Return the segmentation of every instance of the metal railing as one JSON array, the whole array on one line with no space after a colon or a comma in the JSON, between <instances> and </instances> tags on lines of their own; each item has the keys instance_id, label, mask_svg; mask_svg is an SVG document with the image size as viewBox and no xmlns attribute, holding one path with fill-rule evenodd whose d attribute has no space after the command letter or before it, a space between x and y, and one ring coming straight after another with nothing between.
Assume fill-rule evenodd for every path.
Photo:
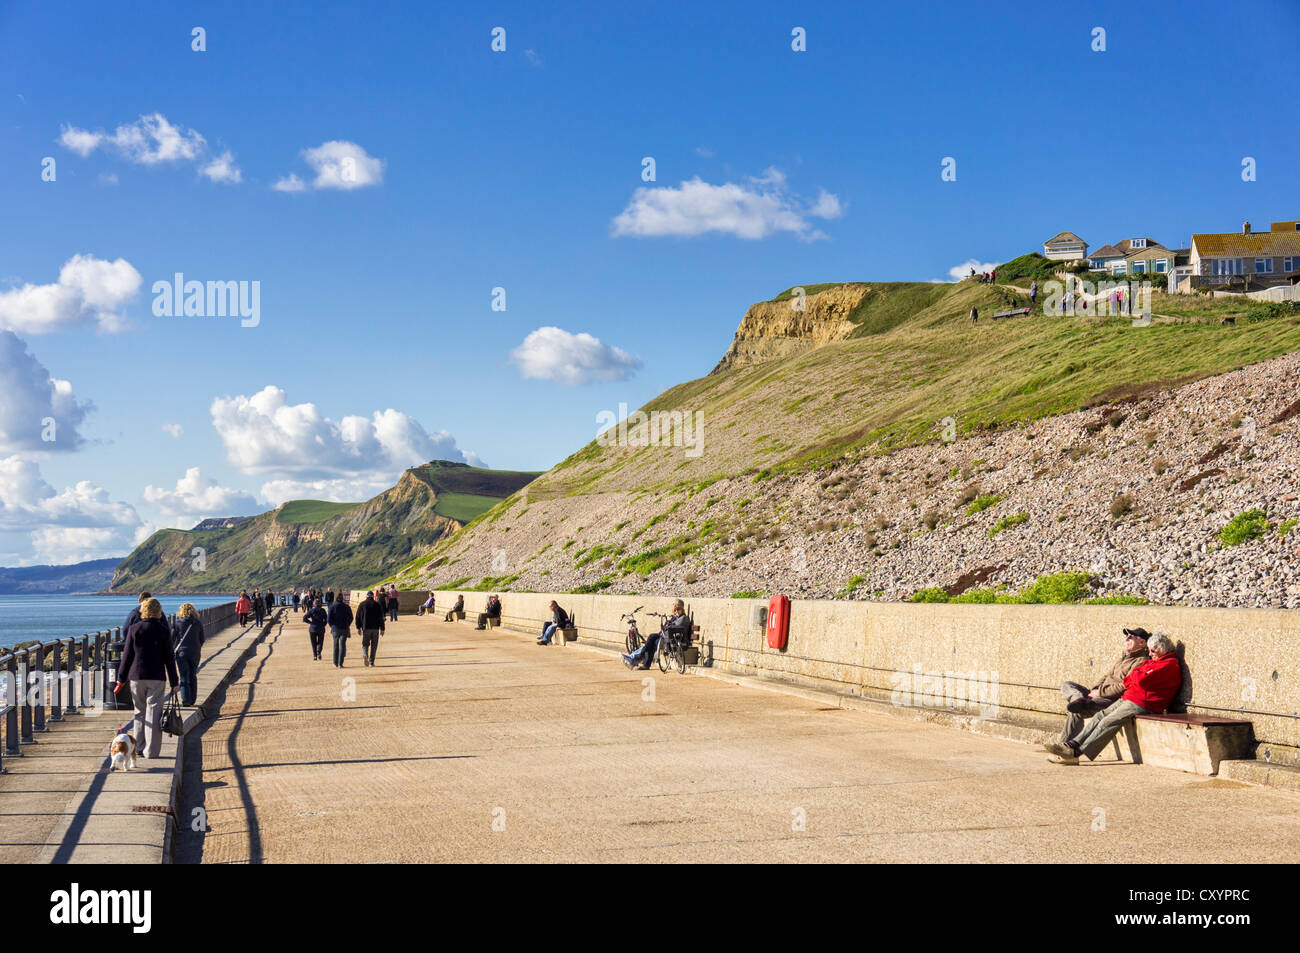
<instances>
[{"instance_id":1,"label":"metal railing","mask_svg":"<svg viewBox=\"0 0 1300 953\"><path fill-rule=\"evenodd\" d=\"M120 626L90 634L47 641L27 642L0 653L0 688L3 692L0 714L4 720L4 742L0 760L0 773L4 773L3 758L23 757L22 745L36 743L36 735L47 731L50 724L64 721L69 715L97 715L103 711L117 677L117 665L124 636ZM234 601L198 610L199 619L207 633L213 633L235 621ZM171 615L166 621L173 623L176 617Z\"/></svg>"}]
</instances>

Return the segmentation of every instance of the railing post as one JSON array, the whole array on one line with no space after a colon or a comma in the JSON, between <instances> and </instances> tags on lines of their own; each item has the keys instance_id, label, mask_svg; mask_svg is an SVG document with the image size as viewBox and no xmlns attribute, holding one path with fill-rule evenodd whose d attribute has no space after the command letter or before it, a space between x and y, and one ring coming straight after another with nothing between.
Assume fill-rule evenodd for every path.
<instances>
[{"instance_id":1,"label":"railing post","mask_svg":"<svg viewBox=\"0 0 1300 953\"><path fill-rule=\"evenodd\" d=\"M62 669L62 642L57 640L52 643L53 655L51 677L54 695L50 707L49 722L63 722L62 706L64 701L61 673Z\"/></svg>"},{"instance_id":2,"label":"railing post","mask_svg":"<svg viewBox=\"0 0 1300 953\"><path fill-rule=\"evenodd\" d=\"M93 693L88 688L88 682L90 671L91 638L88 634L81 637L81 662L78 674L78 689L81 709L85 709L89 704L93 706ZM91 699L88 704L87 694L91 695Z\"/></svg>"},{"instance_id":3,"label":"railing post","mask_svg":"<svg viewBox=\"0 0 1300 953\"><path fill-rule=\"evenodd\" d=\"M5 742L5 756L22 756L19 734L19 712L17 699L6 699L8 709L6 713ZM16 689L17 681L17 658L11 653L8 658L7 669L10 675L11 683Z\"/></svg>"},{"instance_id":4,"label":"railing post","mask_svg":"<svg viewBox=\"0 0 1300 953\"><path fill-rule=\"evenodd\" d=\"M23 649L23 658L20 670L20 684L15 686L22 706L20 713L21 721L21 743L34 743L33 730L32 707L29 701L30 695L30 670L31 648Z\"/></svg>"},{"instance_id":5,"label":"railing post","mask_svg":"<svg viewBox=\"0 0 1300 953\"><path fill-rule=\"evenodd\" d=\"M34 730L38 732L46 732L46 705L47 683L44 668L45 645L39 642L35 647L36 654L34 667L38 682L38 686L36 695L37 701L33 714Z\"/></svg>"},{"instance_id":6,"label":"railing post","mask_svg":"<svg viewBox=\"0 0 1300 953\"><path fill-rule=\"evenodd\" d=\"M78 710L75 680L75 673L77 669L76 642L75 638L70 638L66 640L68 655L67 659L65 683L67 687L64 708L64 715L76 714Z\"/></svg>"}]
</instances>

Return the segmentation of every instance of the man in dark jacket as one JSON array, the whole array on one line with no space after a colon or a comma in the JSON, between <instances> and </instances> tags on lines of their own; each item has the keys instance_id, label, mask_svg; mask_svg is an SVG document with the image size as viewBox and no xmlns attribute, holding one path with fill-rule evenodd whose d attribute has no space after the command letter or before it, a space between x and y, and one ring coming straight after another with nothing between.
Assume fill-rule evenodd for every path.
<instances>
[{"instance_id":1,"label":"man in dark jacket","mask_svg":"<svg viewBox=\"0 0 1300 953\"><path fill-rule=\"evenodd\" d=\"M1067 720L1059 740L1062 745L1078 734L1086 718L1098 714L1122 696L1125 689L1124 680L1133 669L1149 658L1147 643L1150 633L1144 628L1123 629L1125 637L1122 654L1109 671L1097 684L1090 688L1071 681L1063 682L1061 691L1067 702Z\"/></svg>"},{"instance_id":2,"label":"man in dark jacket","mask_svg":"<svg viewBox=\"0 0 1300 953\"><path fill-rule=\"evenodd\" d=\"M120 631L123 638L125 638L129 628L141 619L141 605L153 596L148 592L142 592L139 596L137 606L131 609L122 626Z\"/></svg>"},{"instance_id":3,"label":"man in dark jacket","mask_svg":"<svg viewBox=\"0 0 1300 953\"><path fill-rule=\"evenodd\" d=\"M260 590L255 589L251 597L252 609L255 619L255 624L260 627L263 624L265 615L265 602Z\"/></svg>"},{"instance_id":4,"label":"man in dark jacket","mask_svg":"<svg viewBox=\"0 0 1300 953\"><path fill-rule=\"evenodd\" d=\"M500 619L501 615L501 605L498 598L495 594L490 597L486 607L485 612L479 614L476 627L479 631L486 628L487 619Z\"/></svg>"},{"instance_id":5,"label":"man in dark jacket","mask_svg":"<svg viewBox=\"0 0 1300 953\"><path fill-rule=\"evenodd\" d=\"M453 622L457 615L464 612L464 599L463 595L458 595L457 599L451 610L445 615L445 622Z\"/></svg>"},{"instance_id":6,"label":"man in dark jacket","mask_svg":"<svg viewBox=\"0 0 1300 953\"><path fill-rule=\"evenodd\" d=\"M323 645L326 626L328 622L327 613L318 599L304 616L304 621L308 626L308 632L315 660L319 660Z\"/></svg>"},{"instance_id":7,"label":"man in dark jacket","mask_svg":"<svg viewBox=\"0 0 1300 953\"><path fill-rule=\"evenodd\" d=\"M375 598L375 593L371 591L357 608L355 614L355 625L362 635L363 665L374 667L378 641L385 628L385 615Z\"/></svg>"},{"instance_id":8,"label":"man in dark jacket","mask_svg":"<svg viewBox=\"0 0 1300 953\"><path fill-rule=\"evenodd\" d=\"M297 614L299 610L301 599L300 593L295 589L292 596L292 604L294 613Z\"/></svg>"},{"instance_id":9,"label":"man in dark jacket","mask_svg":"<svg viewBox=\"0 0 1300 953\"><path fill-rule=\"evenodd\" d=\"M337 600L331 606L327 614L333 638L334 654L334 665L342 668L346 654L346 643L354 617L352 610L348 604L341 600Z\"/></svg>"},{"instance_id":10,"label":"man in dark jacket","mask_svg":"<svg viewBox=\"0 0 1300 953\"><path fill-rule=\"evenodd\" d=\"M674 602L671 616L664 620L660 633L650 633L646 640L636 652L620 656L628 669L649 669L655 658L655 654L664 631L672 630L679 638L684 637L689 640L693 625L685 610L683 600L679 599Z\"/></svg>"},{"instance_id":11,"label":"man in dark jacket","mask_svg":"<svg viewBox=\"0 0 1300 953\"><path fill-rule=\"evenodd\" d=\"M272 591L268 590L265 595L266 611L268 616L274 611L275 603L275 597Z\"/></svg>"},{"instance_id":12,"label":"man in dark jacket","mask_svg":"<svg viewBox=\"0 0 1300 953\"><path fill-rule=\"evenodd\" d=\"M552 613L551 620L544 624L541 637L536 642L540 645L549 645L555 633L568 627L569 619L565 610L552 600L549 607Z\"/></svg>"}]
</instances>

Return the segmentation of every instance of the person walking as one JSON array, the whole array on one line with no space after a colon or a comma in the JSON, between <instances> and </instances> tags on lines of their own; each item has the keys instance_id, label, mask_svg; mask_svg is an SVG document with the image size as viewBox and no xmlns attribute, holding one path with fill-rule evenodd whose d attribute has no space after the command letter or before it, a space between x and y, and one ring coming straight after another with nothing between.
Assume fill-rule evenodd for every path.
<instances>
[{"instance_id":1,"label":"person walking","mask_svg":"<svg viewBox=\"0 0 1300 953\"><path fill-rule=\"evenodd\" d=\"M171 628L171 643L179 678L180 701L183 706L191 706L195 704L197 692L197 672L201 656L201 647L205 638L203 626L195 606L188 602L181 605Z\"/></svg>"},{"instance_id":2,"label":"person walking","mask_svg":"<svg viewBox=\"0 0 1300 953\"><path fill-rule=\"evenodd\" d=\"M1031 283L1029 294L1031 303L1031 309L1036 306L1036 300L1038 293L1038 284L1035 278Z\"/></svg>"},{"instance_id":3,"label":"person walking","mask_svg":"<svg viewBox=\"0 0 1300 953\"><path fill-rule=\"evenodd\" d=\"M152 598L151 593L146 591L139 594L137 605L131 609L121 627L120 631L123 638L124 639L131 626L141 619L141 608L145 602Z\"/></svg>"},{"instance_id":4,"label":"person walking","mask_svg":"<svg viewBox=\"0 0 1300 953\"><path fill-rule=\"evenodd\" d=\"M331 589L326 592L325 599L325 603L327 606L332 604L335 599L335 593L333 589Z\"/></svg>"},{"instance_id":5,"label":"person walking","mask_svg":"<svg viewBox=\"0 0 1300 953\"><path fill-rule=\"evenodd\" d=\"M265 595L266 613L268 617L273 613L275 605L275 597L272 591L268 590Z\"/></svg>"},{"instance_id":6,"label":"person walking","mask_svg":"<svg viewBox=\"0 0 1300 953\"><path fill-rule=\"evenodd\" d=\"M265 614L265 602L260 590L254 589L251 599L251 607L254 617L256 626L261 627L263 623Z\"/></svg>"},{"instance_id":7,"label":"person walking","mask_svg":"<svg viewBox=\"0 0 1300 953\"><path fill-rule=\"evenodd\" d=\"M319 661L323 647L325 631L328 620L328 613L318 600L311 607L304 617L304 621L308 627L308 632L314 659Z\"/></svg>"},{"instance_id":8,"label":"person walking","mask_svg":"<svg viewBox=\"0 0 1300 953\"><path fill-rule=\"evenodd\" d=\"M165 675L174 692L179 680L172 644L171 633L158 600L151 598L141 605L141 619L130 626L119 663L115 693L125 684L129 685L135 711L133 734L137 742L137 756L145 758L158 758L162 743L161 716Z\"/></svg>"},{"instance_id":9,"label":"person walking","mask_svg":"<svg viewBox=\"0 0 1300 953\"><path fill-rule=\"evenodd\" d=\"M977 307L973 306L970 310L969 316L973 324L978 322L979 313Z\"/></svg>"},{"instance_id":10,"label":"person walking","mask_svg":"<svg viewBox=\"0 0 1300 953\"><path fill-rule=\"evenodd\" d=\"M292 595L292 604L294 613L297 614L299 610L301 598L299 591L295 589Z\"/></svg>"},{"instance_id":11,"label":"person walking","mask_svg":"<svg viewBox=\"0 0 1300 953\"><path fill-rule=\"evenodd\" d=\"M384 614L375 597L375 593L371 591L357 608L355 614L355 623L362 636L363 665L374 667L378 641L385 628Z\"/></svg>"},{"instance_id":12,"label":"person walking","mask_svg":"<svg viewBox=\"0 0 1300 953\"><path fill-rule=\"evenodd\" d=\"M399 600L399 594L395 585L390 585L387 593L388 599L388 605L389 621L395 622L398 620Z\"/></svg>"},{"instance_id":13,"label":"person walking","mask_svg":"<svg viewBox=\"0 0 1300 953\"><path fill-rule=\"evenodd\" d=\"M247 624L247 620L252 608L250 599L246 591L242 591L235 605L235 610L238 620L238 624L242 627Z\"/></svg>"},{"instance_id":14,"label":"person walking","mask_svg":"<svg viewBox=\"0 0 1300 953\"><path fill-rule=\"evenodd\" d=\"M341 599L335 601L328 610L327 617L333 638L333 659L335 667L342 667L346 656L346 643L354 616L350 606Z\"/></svg>"}]
</instances>

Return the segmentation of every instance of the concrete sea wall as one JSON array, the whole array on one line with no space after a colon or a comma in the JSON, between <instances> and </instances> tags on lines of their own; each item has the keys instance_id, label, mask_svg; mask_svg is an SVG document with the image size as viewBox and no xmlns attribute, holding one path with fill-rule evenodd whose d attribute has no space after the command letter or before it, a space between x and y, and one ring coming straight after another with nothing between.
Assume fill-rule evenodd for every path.
<instances>
[{"instance_id":1,"label":"concrete sea wall","mask_svg":"<svg viewBox=\"0 0 1300 953\"><path fill-rule=\"evenodd\" d=\"M1143 606L958 605L796 600L791 605L789 636L785 651L769 649L757 609L766 608L766 599L686 599L687 609L701 629L702 655L715 669L847 694L891 697L895 703L973 712L1012 721L1061 715L1059 684L1066 679L1094 685L1121 653L1123 627L1140 626L1167 634L1179 647L1192 686L1187 708L1192 714L1252 720L1260 759L1300 765L1300 613L1285 610L1184 608ZM581 643L621 649L626 629L619 614L644 605L638 617L642 634L657 628L647 611L670 612L672 598L501 592L505 626L538 633L553 598L575 618ZM463 594L469 620L484 608L489 593L438 591L437 610L444 613ZM429 593L402 593L401 612L413 612Z\"/></svg>"}]
</instances>

